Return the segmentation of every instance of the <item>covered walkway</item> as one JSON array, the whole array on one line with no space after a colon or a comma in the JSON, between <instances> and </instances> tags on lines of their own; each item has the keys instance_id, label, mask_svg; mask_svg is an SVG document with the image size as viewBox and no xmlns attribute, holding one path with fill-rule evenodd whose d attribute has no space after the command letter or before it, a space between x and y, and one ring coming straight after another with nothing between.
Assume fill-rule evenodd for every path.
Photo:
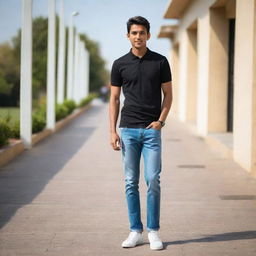
<instances>
[{"instance_id":1,"label":"covered walkway","mask_svg":"<svg viewBox=\"0 0 256 256\"><path fill-rule=\"evenodd\" d=\"M206 143L194 133L192 129L171 117L162 131L163 151L163 170L161 176L162 194L160 234L166 248L160 252L150 251L146 232L144 232L145 244L132 249L121 249L121 241L127 237L129 231L124 190L124 179L121 161L121 152L112 151L109 141L108 104L94 104L92 108L62 130L43 141L29 151L25 152L3 168L0 173L0 256L24 255L28 256L93 255L97 256L118 255L151 255L155 254L170 255L209 256L213 255L252 256L256 254L256 181L233 161L223 158L216 152L212 151ZM146 190L142 170L141 175L141 186L142 218L145 226Z\"/></svg>"}]
</instances>

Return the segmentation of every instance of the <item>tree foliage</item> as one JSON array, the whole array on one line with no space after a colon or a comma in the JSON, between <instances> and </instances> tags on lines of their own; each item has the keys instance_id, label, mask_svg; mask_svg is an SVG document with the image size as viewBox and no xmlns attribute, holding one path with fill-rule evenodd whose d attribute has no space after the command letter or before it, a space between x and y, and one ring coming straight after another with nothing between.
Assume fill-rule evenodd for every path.
<instances>
[{"instance_id":1,"label":"tree foliage","mask_svg":"<svg viewBox=\"0 0 256 256\"><path fill-rule=\"evenodd\" d=\"M0 104L7 106L15 106L19 105L20 72L21 39L21 29L19 29L16 36L13 38L11 43L4 43L0 45ZM48 26L48 18L42 17L38 17L33 20L33 35L32 70L33 99L38 99L41 94L45 94L47 81L47 48ZM105 67L105 62L100 54L100 48L97 42L89 39L87 35L83 34L79 36L84 42L90 54L90 76L89 81L90 85L89 90L91 92L95 92L99 91L100 87L107 83L109 76L108 72ZM58 30L58 17L56 17L56 75L57 73ZM66 37L66 53L67 53L68 41L68 37ZM67 55L65 62L67 63ZM66 36L67 34L67 27L66 29Z\"/></svg>"},{"instance_id":2,"label":"tree foliage","mask_svg":"<svg viewBox=\"0 0 256 256\"><path fill-rule=\"evenodd\" d=\"M17 92L19 93L19 69L19 62L18 62L14 53L13 49L9 43L4 43L0 45L0 101L2 105L6 106L10 106L14 104L18 99Z\"/></svg>"},{"instance_id":3,"label":"tree foliage","mask_svg":"<svg viewBox=\"0 0 256 256\"><path fill-rule=\"evenodd\" d=\"M80 34L80 39L85 42L86 47L88 50L90 54L90 91L94 91L97 92L102 86L106 84L109 78L109 76L108 72L105 68L105 61L101 58L99 44L96 42L88 38L85 34Z\"/></svg>"}]
</instances>

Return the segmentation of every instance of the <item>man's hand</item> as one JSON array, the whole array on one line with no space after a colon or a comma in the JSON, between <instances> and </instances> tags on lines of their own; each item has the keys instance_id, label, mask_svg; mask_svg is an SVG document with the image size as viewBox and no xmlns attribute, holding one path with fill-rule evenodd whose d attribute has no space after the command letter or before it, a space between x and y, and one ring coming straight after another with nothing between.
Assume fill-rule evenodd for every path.
<instances>
[{"instance_id":1,"label":"man's hand","mask_svg":"<svg viewBox=\"0 0 256 256\"><path fill-rule=\"evenodd\" d=\"M115 132L112 132L111 135L111 141L110 143L113 149L118 151L119 150L121 149L120 143L120 139L119 135Z\"/></svg>"},{"instance_id":2,"label":"man's hand","mask_svg":"<svg viewBox=\"0 0 256 256\"><path fill-rule=\"evenodd\" d=\"M145 128L147 129L152 128L158 130L160 130L162 128L161 123L157 121L154 121Z\"/></svg>"}]
</instances>

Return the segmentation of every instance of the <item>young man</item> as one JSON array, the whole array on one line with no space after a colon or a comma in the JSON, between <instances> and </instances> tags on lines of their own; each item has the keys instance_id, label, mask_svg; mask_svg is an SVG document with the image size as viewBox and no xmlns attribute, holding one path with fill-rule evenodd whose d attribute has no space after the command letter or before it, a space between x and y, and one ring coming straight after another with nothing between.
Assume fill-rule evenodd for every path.
<instances>
[{"instance_id":1,"label":"young man","mask_svg":"<svg viewBox=\"0 0 256 256\"><path fill-rule=\"evenodd\" d=\"M151 250L159 250L163 248L162 242L158 234L160 213L160 183L161 161L161 130L165 123L172 101L172 95L171 72L167 59L163 56L148 49L146 44L150 37L150 24L146 19L140 16L136 16L128 20L127 25L127 36L131 43L132 47L129 53L114 61L111 73L111 91L109 109L111 141L110 143L114 150L122 150L122 156L125 175L125 185L126 195L130 225L130 233L127 239L122 243L122 247L134 247L139 244L143 243L142 230L143 232L143 225L141 221L140 200L139 192L140 160L142 153L144 160L144 174L147 187L147 225L148 237ZM125 97L124 105L121 112L121 118L119 127L121 134L121 140L116 130L116 125L119 113L121 86ZM163 92L164 98L162 103L161 89Z\"/></svg>"}]
</instances>

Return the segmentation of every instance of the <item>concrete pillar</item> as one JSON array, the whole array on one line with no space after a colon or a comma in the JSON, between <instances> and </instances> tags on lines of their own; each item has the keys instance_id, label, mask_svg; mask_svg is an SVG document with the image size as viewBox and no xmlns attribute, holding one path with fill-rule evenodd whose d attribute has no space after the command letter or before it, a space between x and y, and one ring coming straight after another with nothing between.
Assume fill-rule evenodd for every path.
<instances>
[{"instance_id":1,"label":"concrete pillar","mask_svg":"<svg viewBox=\"0 0 256 256\"><path fill-rule=\"evenodd\" d=\"M59 35L58 62L58 69L57 88L57 102L59 103L63 103L64 99L64 91L65 79L64 75L65 69L65 49L66 35L65 31L64 12L64 0L61 0L60 2L59 29Z\"/></svg>"},{"instance_id":2,"label":"concrete pillar","mask_svg":"<svg viewBox=\"0 0 256 256\"><path fill-rule=\"evenodd\" d=\"M187 57L188 58L187 65L187 79L186 83L187 87L187 100L186 111L185 116L186 114L186 120L192 123L196 123L196 115L197 93L197 74L198 76L197 67L197 30L198 29L194 28L193 29L189 29L187 30L188 36L188 47L187 52L188 50Z\"/></svg>"},{"instance_id":3,"label":"concrete pillar","mask_svg":"<svg viewBox=\"0 0 256 256\"><path fill-rule=\"evenodd\" d=\"M55 0L49 0L48 3L49 12L48 23L48 51L47 72L47 128L50 129L54 129L55 127L55 62L56 64L55 57L56 56L55 45Z\"/></svg>"},{"instance_id":4,"label":"concrete pillar","mask_svg":"<svg viewBox=\"0 0 256 256\"><path fill-rule=\"evenodd\" d=\"M256 1L254 0L254 12L253 35L253 92L252 96L253 104L253 111L252 109L253 117L252 115L253 120L252 125L253 129L251 142L252 148L252 150L251 171L254 177L256 177L256 142L255 144L256 138L256 14Z\"/></svg>"},{"instance_id":5,"label":"concrete pillar","mask_svg":"<svg viewBox=\"0 0 256 256\"><path fill-rule=\"evenodd\" d=\"M208 126L208 92L209 70L209 52L210 30L210 18L209 11L202 16L198 18L198 24L198 75L198 84L197 107L197 125L198 133L203 136L207 136Z\"/></svg>"},{"instance_id":6,"label":"concrete pillar","mask_svg":"<svg viewBox=\"0 0 256 256\"><path fill-rule=\"evenodd\" d=\"M74 76L73 78L74 54L74 37L73 18L73 14L70 18L69 30L68 41L68 57L67 80L67 97L68 99L72 99L73 98L72 93L73 95L73 85L74 87L73 80Z\"/></svg>"},{"instance_id":7,"label":"concrete pillar","mask_svg":"<svg viewBox=\"0 0 256 256\"><path fill-rule=\"evenodd\" d=\"M80 72L79 65L79 40L80 42L79 34L77 33L75 33L75 39L74 56L74 77L72 99L75 100L76 103L79 103L79 95L78 97L79 91L79 70Z\"/></svg>"},{"instance_id":8,"label":"concrete pillar","mask_svg":"<svg viewBox=\"0 0 256 256\"><path fill-rule=\"evenodd\" d=\"M30 148L32 143L32 137L31 139L32 133L32 0L22 0L22 18L21 41L21 56L20 79L20 136L26 148Z\"/></svg>"},{"instance_id":9,"label":"concrete pillar","mask_svg":"<svg viewBox=\"0 0 256 256\"><path fill-rule=\"evenodd\" d=\"M206 136L208 132L225 132L227 128L227 97L228 65L228 21L226 18L224 8L213 8L207 13L198 19L198 89L197 112L197 123L198 131L202 136Z\"/></svg>"},{"instance_id":10,"label":"concrete pillar","mask_svg":"<svg viewBox=\"0 0 256 256\"><path fill-rule=\"evenodd\" d=\"M84 42L82 42L81 53L81 99L85 98L86 90L86 58L85 47Z\"/></svg>"},{"instance_id":11,"label":"concrete pillar","mask_svg":"<svg viewBox=\"0 0 256 256\"><path fill-rule=\"evenodd\" d=\"M209 73L208 108L208 132L227 132L227 118L228 76L228 49L229 25L228 20L226 17L226 12L224 7L219 8L214 8L210 9L210 27L209 64Z\"/></svg>"},{"instance_id":12,"label":"concrete pillar","mask_svg":"<svg viewBox=\"0 0 256 256\"><path fill-rule=\"evenodd\" d=\"M85 61L86 56L85 51L84 43L81 45L83 45L82 50L82 72L81 70L82 76L82 82L81 87L82 85L82 91L81 98L83 99L85 96L86 90L85 85L86 87L85 81L86 83L85 76L85 71L86 73L85 67L85 63L86 59Z\"/></svg>"},{"instance_id":13,"label":"concrete pillar","mask_svg":"<svg viewBox=\"0 0 256 256\"><path fill-rule=\"evenodd\" d=\"M179 71L179 93L178 97L179 109L179 119L182 121L186 121L186 117L187 99L187 76L188 56L188 37L186 29L184 32L183 30L181 35L180 42L180 52Z\"/></svg>"},{"instance_id":14,"label":"concrete pillar","mask_svg":"<svg viewBox=\"0 0 256 256\"><path fill-rule=\"evenodd\" d=\"M86 48L85 53L85 93L84 97L87 97L89 94L89 81L90 65L90 54L88 50Z\"/></svg>"},{"instance_id":15,"label":"concrete pillar","mask_svg":"<svg viewBox=\"0 0 256 256\"><path fill-rule=\"evenodd\" d=\"M178 102L179 96L179 44L174 44L176 45L173 45L170 56L170 62L172 75L173 93L173 100L171 110L172 114L178 117L179 115ZM168 116L170 116L169 114Z\"/></svg>"},{"instance_id":16,"label":"concrete pillar","mask_svg":"<svg viewBox=\"0 0 256 256\"><path fill-rule=\"evenodd\" d=\"M84 83L83 79L84 69L84 58L83 54L84 44L80 39L79 44L79 67L78 65L79 70L78 79L79 77L78 83L79 87L78 88L78 99L79 103L81 101L83 97Z\"/></svg>"},{"instance_id":17,"label":"concrete pillar","mask_svg":"<svg viewBox=\"0 0 256 256\"><path fill-rule=\"evenodd\" d=\"M234 128L233 132L234 154L234 158L241 166L255 175L256 161L256 127L256 96L256 79L255 75L256 71L255 66L256 68L256 34L256 20L256 5L255 0L237 0L236 5L236 21L235 44L235 62L234 87Z\"/></svg>"}]
</instances>

